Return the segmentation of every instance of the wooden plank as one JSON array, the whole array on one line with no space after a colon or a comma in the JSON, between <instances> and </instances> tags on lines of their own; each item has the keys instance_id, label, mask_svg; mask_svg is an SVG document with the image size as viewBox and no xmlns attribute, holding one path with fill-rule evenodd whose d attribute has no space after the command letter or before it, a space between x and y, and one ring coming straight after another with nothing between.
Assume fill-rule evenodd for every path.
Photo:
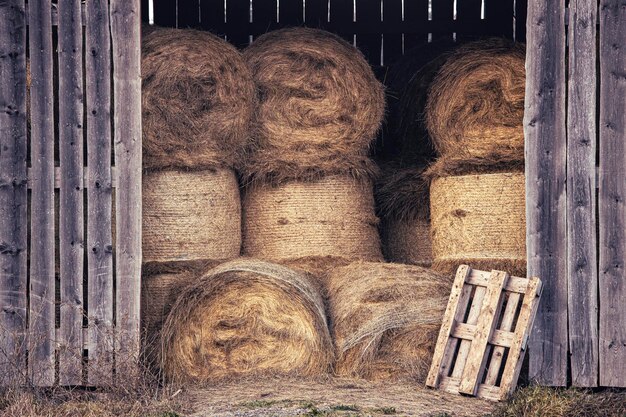
<instances>
[{"instance_id":1,"label":"wooden plank","mask_svg":"<svg viewBox=\"0 0 626 417\"><path fill-rule=\"evenodd\" d=\"M138 359L140 343L140 285L141 263L141 196L142 156L141 117L140 29L139 0L110 0L110 17L113 63L114 128L115 159L118 177L115 202L116 218L116 333L117 341L116 366L127 360L133 362Z\"/></svg>"},{"instance_id":2,"label":"wooden plank","mask_svg":"<svg viewBox=\"0 0 626 417\"><path fill-rule=\"evenodd\" d=\"M539 298L542 292L542 283L538 278L534 277L529 280L528 289L524 297L518 320L516 327L516 337L512 347L510 349L506 364L504 369L500 386L500 399L504 398L515 389L524 358L528 337L540 303Z\"/></svg>"},{"instance_id":3,"label":"wooden plank","mask_svg":"<svg viewBox=\"0 0 626 417\"><path fill-rule=\"evenodd\" d=\"M479 384L476 396L482 398L490 400L495 401L499 400L500 396L500 388L493 386L489 386L485 384ZM440 385L440 389L447 392L455 394L460 394L459 390L461 379L457 377L442 377Z\"/></svg>"},{"instance_id":4,"label":"wooden plank","mask_svg":"<svg viewBox=\"0 0 626 417\"><path fill-rule=\"evenodd\" d=\"M29 5L30 68L32 81L30 94L31 112L31 160L32 170L31 225L30 270L29 353L29 376L32 384L42 386L52 386L55 381L54 357L55 353L55 297L54 174L54 129L52 36L50 0L30 0Z\"/></svg>"},{"instance_id":5,"label":"wooden plank","mask_svg":"<svg viewBox=\"0 0 626 417\"><path fill-rule=\"evenodd\" d=\"M83 310L83 261L84 255L83 204L83 99L82 40L81 1L77 0L59 0L58 54L59 68L59 148L61 177L60 184L59 248L60 258L60 321L58 345L59 353L59 385L82 385L82 359L83 347L82 332Z\"/></svg>"},{"instance_id":6,"label":"wooden plank","mask_svg":"<svg viewBox=\"0 0 626 417\"><path fill-rule=\"evenodd\" d=\"M0 102L3 109L0 114L0 324L0 386L25 382L22 376L26 363L26 347L25 338L27 314L27 197L26 177L27 127L26 114L26 25L24 0L0 1Z\"/></svg>"},{"instance_id":7,"label":"wooden plank","mask_svg":"<svg viewBox=\"0 0 626 417\"><path fill-rule=\"evenodd\" d=\"M568 27L569 33L569 66L567 136L567 212L569 217L567 223L567 242L569 343L572 386L597 387L598 367L598 297L596 242L596 179L595 170L596 148L596 15L597 3L584 0L572 0L569 4L570 23Z\"/></svg>"},{"instance_id":8,"label":"wooden plank","mask_svg":"<svg viewBox=\"0 0 626 417\"><path fill-rule=\"evenodd\" d=\"M552 3L534 1L529 4L527 24L526 99L524 121L526 152L526 200L528 273L532 276L544 277L545 292L530 343L529 377L540 384L562 386L567 383L567 357L568 345L567 322L567 254L565 185L566 175L565 88L565 53L564 0Z\"/></svg>"},{"instance_id":9,"label":"wooden plank","mask_svg":"<svg viewBox=\"0 0 626 417\"><path fill-rule=\"evenodd\" d=\"M456 338L472 341L475 337L477 326L464 323L460 323L456 322L453 327L450 336ZM496 345L502 347L510 347L513 341L514 333L509 330L500 330L496 329L489 338L489 344ZM515 296L520 297L516 293Z\"/></svg>"},{"instance_id":10,"label":"wooden plank","mask_svg":"<svg viewBox=\"0 0 626 417\"><path fill-rule=\"evenodd\" d=\"M626 43L626 9L622 0L600 0L600 115L599 121L600 143L600 177L599 186L600 250L599 259L600 282L600 385L622 387L626 386L626 191L626 86L626 54L624 50Z\"/></svg>"},{"instance_id":11,"label":"wooden plank","mask_svg":"<svg viewBox=\"0 0 626 417\"><path fill-rule=\"evenodd\" d=\"M468 315L466 323L470 325L476 325L478 321L479 315L486 292L486 287L476 287ZM461 377L466 364L467 359L469 355L472 342L468 340L461 340L457 355L455 364L451 374L454 377Z\"/></svg>"},{"instance_id":12,"label":"wooden plank","mask_svg":"<svg viewBox=\"0 0 626 417\"><path fill-rule=\"evenodd\" d=\"M495 335L499 332L504 332L508 337L510 334L510 339L507 338L507 344L498 343L503 340L490 340L489 343L494 345L491 358L485 379L485 383L489 385L495 385L501 368L502 362L505 352L505 347L509 347L512 346L514 333L512 333L515 316L520 299L520 294L514 293L509 293L506 306L504 311L501 325L499 330L495 330L493 339L496 339Z\"/></svg>"},{"instance_id":13,"label":"wooden plank","mask_svg":"<svg viewBox=\"0 0 626 417\"><path fill-rule=\"evenodd\" d=\"M510 276L505 285L504 290L508 292L513 292L521 294L525 294L528 284L528 280L524 278ZM468 284L480 286L487 287L489 283L490 272L474 270L472 270L467 280Z\"/></svg>"},{"instance_id":14,"label":"wooden plank","mask_svg":"<svg viewBox=\"0 0 626 417\"><path fill-rule=\"evenodd\" d=\"M468 357L464 367L459 390L463 393L471 395L476 395L476 391L482 378L489 352L488 345L489 340L495 329L501 310L503 298L503 294L502 290L508 277L507 273L500 271L492 271L489 285L484 299L482 305L478 319L474 339L471 343L471 353Z\"/></svg>"},{"instance_id":15,"label":"wooden plank","mask_svg":"<svg viewBox=\"0 0 626 417\"><path fill-rule=\"evenodd\" d=\"M111 136L111 51L109 31L109 12L107 0L89 1L87 5L85 38L86 50L85 64L87 123L87 167L84 182L87 192L87 205L88 211L87 224L88 312L88 337L86 346L88 354L87 384L92 385L104 385L111 382L113 367L112 359L113 345L113 295L112 206Z\"/></svg>"},{"instance_id":16,"label":"wooden plank","mask_svg":"<svg viewBox=\"0 0 626 417\"><path fill-rule=\"evenodd\" d=\"M438 337L433 356L430 369L426 381L426 385L432 387L437 387L440 379L440 371L446 351L447 343L459 306L459 300L463 292L465 285L465 281L471 269L466 265L460 265L457 271L454 283L451 290L451 294L445 311L444 318Z\"/></svg>"}]
</instances>

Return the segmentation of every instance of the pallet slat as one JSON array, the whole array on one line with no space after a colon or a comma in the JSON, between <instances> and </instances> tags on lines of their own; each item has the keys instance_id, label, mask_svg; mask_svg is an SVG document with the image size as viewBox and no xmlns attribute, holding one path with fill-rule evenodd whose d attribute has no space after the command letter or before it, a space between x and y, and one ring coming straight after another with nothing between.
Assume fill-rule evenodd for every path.
<instances>
[{"instance_id":1,"label":"pallet slat","mask_svg":"<svg viewBox=\"0 0 626 417\"><path fill-rule=\"evenodd\" d=\"M524 122L526 153L525 175L526 179L527 258L529 276L539 276L544 278L545 291L530 342L529 377L541 384L564 386L567 381L568 340L567 323L567 253L565 184L566 180L565 77L565 49L564 0L555 3L534 1L529 4L527 22L526 96Z\"/></svg>"},{"instance_id":2,"label":"pallet slat","mask_svg":"<svg viewBox=\"0 0 626 417\"><path fill-rule=\"evenodd\" d=\"M576 23L568 25L569 35L568 115L567 120L568 135L567 148L567 205L568 219L567 224L568 310L570 363L573 386L592 387L597 386L598 366L598 293L596 243L596 179L595 170L596 148L596 15L597 3L582 0L569 2L569 12Z\"/></svg>"},{"instance_id":3,"label":"pallet slat","mask_svg":"<svg viewBox=\"0 0 626 417\"><path fill-rule=\"evenodd\" d=\"M29 14L30 66L32 82L31 87L31 158L32 170L31 227L30 264L29 357L29 378L34 385L49 386L55 383L55 259L54 179L54 112L51 7L50 0L30 0L29 5Z\"/></svg>"},{"instance_id":4,"label":"pallet slat","mask_svg":"<svg viewBox=\"0 0 626 417\"><path fill-rule=\"evenodd\" d=\"M141 219L142 207L141 200L142 156L141 116L140 29L139 0L110 0L110 20L113 62L113 85L114 109L113 118L115 161L118 178L116 192L116 213L124 213L116 218L116 314L115 318L116 330L116 363L118 367L126 360L137 363L140 345L140 287L141 265Z\"/></svg>"},{"instance_id":5,"label":"pallet slat","mask_svg":"<svg viewBox=\"0 0 626 417\"><path fill-rule=\"evenodd\" d=\"M59 355L59 385L82 385L82 359L83 347L82 332L83 310L83 260L84 256L83 227L83 113L82 28L80 0L59 0L58 54L59 66L59 151L61 176L60 180L59 227L60 291L60 322L58 343Z\"/></svg>"},{"instance_id":6,"label":"pallet slat","mask_svg":"<svg viewBox=\"0 0 626 417\"><path fill-rule=\"evenodd\" d=\"M88 354L87 385L109 384L112 380L113 364L112 360L113 344L113 267L112 214L111 123L111 87L110 76L111 68L109 26L109 9L107 0L98 0L87 2L85 46L87 52L85 60L87 126L87 166L84 182L87 192L87 261L88 283L87 293L88 303L88 338L85 343Z\"/></svg>"},{"instance_id":7,"label":"pallet slat","mask_svg":"<svg viewBox=\"0 0 626 417\"><path fill-rule=\"evenodd\" d=\"M626 42L626 10L623 3L617 0L600 0L600 19L600 116L599 120L600 146L599 210L600 218L599 252L600 318L600 386L626 387L626 306L624 302L626 298L626 169L626 88L625 76L626 56L624 49Z\"/></svg>"},{"instance_id":8,"label":"pallet slat","mask_svg":"<svg viewBox=\"0 0 626 417\"><path fill-rule=\"evenodd\" d=\"M467 282L483 276L486 272L474 270L464 265L459 267L435 348L433 359L426 382L427 386L458 394L465 394L495 401L501 400L515 387L524 357L528 337L538 307L541 294L541 282L538 278L527 279L526 290L520 307L520 293L507 291L507 281L525 279L513 277L502 271L491 271L486 287ZM508 352L503 370L502 365L506 348ZM473 299L463 294L468 294L473 290ZM454 369L450 372L450 363L454 363ZM498 384L498 377L502 368L502 376ZM506 308L501 312L506 299Z\"/></svg>"},{"instance_id":9,"label":"pallet slat","mask_svg":"<svg viewBox=\"0 0 626 417\"><path fill-rule=\"evenodd\" d=\"M6 58L0 60L0 100L5 110L0 113L0 208L0 298L0 385L25 382L21 376L26 365L26 346L25 337L27 314L27 177L26 64L26 25L24 0L11 0L0 3L0 54Z\"/></svg>"}]
</instances>

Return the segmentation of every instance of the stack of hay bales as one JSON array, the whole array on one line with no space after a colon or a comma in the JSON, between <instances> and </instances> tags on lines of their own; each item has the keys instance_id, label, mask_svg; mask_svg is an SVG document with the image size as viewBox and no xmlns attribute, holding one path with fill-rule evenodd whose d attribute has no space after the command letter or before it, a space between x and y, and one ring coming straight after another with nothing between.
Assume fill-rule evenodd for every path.
<instances>
[{"instance_id":1,"label":"stack of hay bales","mask_svg":"<svg viewBox=\"0 0 626 417\"><path fill-rule=\"evenodd\" d=\"M452 278L418 266L367 262L357 262L350 265L334 269L328 275L329 308L332 334L335 342L337 360L335 371L337 375L345 377L356 377L374 380L402 379L423 383L427 374L452 284Z\"/></svg>"},{"instance_id":2,"label":"stack of hay bales","mask_svg":"<svg viewBox=\"0 0 626 417\"><path fill-rule=\"evenodd\" d=\"M266 375L284 375L317 376L327 373L330 369L333 361L333 351L323 300L316 282L307 275L276 264L244 258L223 264L196 278L193 284L185 289L174 306L163 327L163 355L161 359L161 366L167 380L179 382L203 382L235 377Z\"/></svg>"},{"instance_id":3,"label":"stack of hay bales","mask_svg":"<svg viewBox=\"0 0 626 417\"><path fill-rule=\"evenodd\" d=\"M255 118L253 138L242 172L247 184L243 200L243 254L300 267L321 276L330 265L345 264L355 260L380 261L382 257L375 213L371 179L377 167L369 157L369 148L380 126L384 111L384 91L361 53L336 35L316 29L294 28L271 32L260 37L243 52L259 90L260 102Z\"/></svg>"},{"instance_id":4,"label":"stack of hay bales","mask_svg":"<svg viewBox=\"0 0 626 417\"><path fill-rule=\"evenodd\" d=\"M241 206L238 182L234 170L241 160L242 152L249 137L249 127L256 104L256 92L252 76L239 52L225 41L206 32L188 30L159 29L149 31L142 40L143 184L143 258L144 263L142 312L148 336L154 339L164 318L183 286L197 277L199 272L222 261L239 256L241 244Z\"/></svg>"},{"instance_id":5,"label":"stack of hay bales","mask_svg":"<svg viewBox=\"0 0 626 417\"><path fill-rule=\"evenodd\" d=\"M498 269L522 276L526 273L525 223L524 139L522 122L524 109L525 79L525 46L499 39L469 43L460 47L451 54L431 85L426 108L426 125L440 158L424 174L430 181L430 191L434 268L443 272L451 272L464 263L479 269Z\"/></svg>"}]
</instances>

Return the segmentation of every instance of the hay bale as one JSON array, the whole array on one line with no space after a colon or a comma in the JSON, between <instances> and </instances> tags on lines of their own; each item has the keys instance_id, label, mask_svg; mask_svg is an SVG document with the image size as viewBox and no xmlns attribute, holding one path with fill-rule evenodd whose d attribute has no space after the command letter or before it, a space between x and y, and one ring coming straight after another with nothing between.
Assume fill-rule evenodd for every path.
<instances>
[{"instance_id":1,"label":"hay bale","mask_svg":"<svg viewBox=\"0 0 626 417\"><path fill-rule=\"evenodd\" d=\"M326 373L329 369L333 359L332 344L326 320L324 304L318 288L307 276L282 266L252 259L240 259L220 265L199 278L195 283L183 291L164 324L162 343L163 348L162 367L168 380L197 382L252 375L268 374L312 376Z\"/></svg>"},{"instance_id":2,"label":"hay bale","mask_svg":"<svg viewBox=\"0 0 626 417\"><path fill-rule=\"evenodd\" d=\"M296 179L311 180L325 175L348 174L357 177L368 177L376 167L367 157L370 146L380 126L385 106L384 91L365 59L359 51L336 35L318 29L300 28L288 28L261 35L243 52L260 92L260 103L255 120L254 137L250 155L242 171L249 178L275 182L281 182Z\"/></svg>"},{"instance_id":3,"label":"hay bale","mask_svg":"<svg viewBox=\"0 0 626 417\"><path fill-rule=\"evenodd\" d=\"M337 359L336 372L339 376L364 378L373 380L390 379L407 379L417 382L423 382L426 376L450 292L453 277L438 274L422 267L396 264L357 262L348 266L335 269L329 276L329 309L332 335L335 341Z\"/></svg>"},{"instance_id":4,"label":"hay bale","mask_svg":"<svg viewBox=\"0 0 626 417\"><path fill-rule=\"evenodd\" d=\"M430 267L433 261L430 220L422 218L404 219L392 218L383 219L381 227L381 237L385 259L392 262Z\"/></svg>"},{"instance_id":5,"label":"hay bale","mask_svg":"<svg viewBox=\"0 0 626 417\"><path fill-rule=\"evenodd\" d=\"M523 122L525 87L525 46L497 38L469 43L460 47L452 53L441 68L431 85L426 106L426 124L437 151L442 156L451 155L464 158L484 158L516 160L524 160L524 147Z\"/></svg>"},{"instance_id":6,"label":"hay bale","mask_svg":"<svg viewBox=\"0 0 626 417\"><path fill-rule=\"evenodd\" d=\"M526 276L525 184L524 172L510 172L487 174L441 177L434 179L430 187L431 193L432 246L434 259L433 269L446 273L453 273L460 264L468 264L474 268L484 270L502 270L517 276Z\"/></svg>"},{"instance_id":7,"label":"hay bale","mask_svg":"<svg viewBox=\"0 0 626 417\"><path fill-rule=\"evenodd\" d=\"M145 169L162 169L166 168L197 169L220 167L233 167L237 163L249 137L249 129L256 102L255 86L250 72L237 49L222 39L204 31L169 29L150 30L142 39L142 116L143 138L143 163Z\"/></svg>"},{"instance_id":8,"label":"hay bale","mask_svg":"<svg viewBox=\"0 0 626 417\"><path fill-rule=\"evenodd\" d=\"M144 173L142 189L143 193L143 230L142 245L144 262L159 262L230 259L239 255L241 244L241 206L238 183L233 171L228 169L211 170L186 172L177 170L156 171Z\"/></svg>"},{"instance_id":9,"label":"hay bale","mask_svg":"<svg viewBox=\"0 0 626 417\"><path fill-rule=\"evenodd\" d=\"M337 257L352 260L383 260L377 226L379 221L375 214L371 182L355 180L351 178L334 176L321 179L314 182L292 182L274 187L269 184L256 184L245 191L243 199L243 254L273 261L281 261L310 257Z\"/></svg>"}]
</instances>

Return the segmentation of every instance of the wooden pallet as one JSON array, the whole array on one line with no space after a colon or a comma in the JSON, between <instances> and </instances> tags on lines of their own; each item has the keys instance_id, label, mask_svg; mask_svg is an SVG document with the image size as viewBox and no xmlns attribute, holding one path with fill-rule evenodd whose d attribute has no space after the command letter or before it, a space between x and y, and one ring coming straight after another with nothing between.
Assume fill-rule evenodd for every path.
<instances>
[{"instance_id":1,"label":"wooden pallet","mask_svg":"<svg viewBox=\"0 0 626 417\"><path fill-rule=\"evenodd\" d=\"M539 278L527 278L511 277L505 272L499 271L484 272L472 269L468 266L462 264L458 269L438 338L429 374L426 381L427 386L458 394L465 394L495 401L503 399L515 388L523 360L530 331L532 327L541 295L542 285Z\"/></svg>"}]
</instances>

